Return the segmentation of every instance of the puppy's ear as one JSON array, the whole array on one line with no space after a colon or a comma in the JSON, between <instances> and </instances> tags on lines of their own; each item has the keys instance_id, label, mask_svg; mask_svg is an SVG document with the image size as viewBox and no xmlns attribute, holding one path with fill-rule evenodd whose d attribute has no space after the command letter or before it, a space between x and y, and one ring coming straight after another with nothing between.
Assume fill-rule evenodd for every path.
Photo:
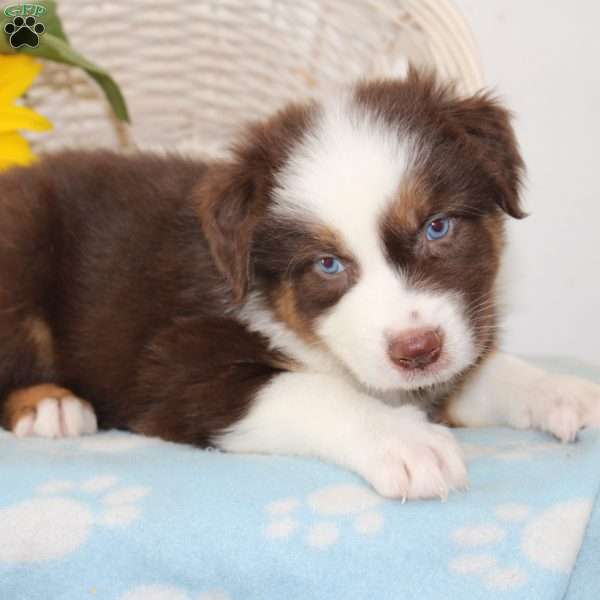
<instances>
[{"instance_id":1,"label":"puppy's ear","mask_svg":"<svg viewBox=\"0 0 600 600\"><path fill-rule=\"evenodd\" d=\"M511 113L507 110L493 97L485 93L481 93L474 96L451 103L450 114L453 122L463 130L470 142L470 146L475 154L474 158L479 161L495 185L495 201L504 212L513 217L519 219L526 217L527 213L522 210L520 195L525 168L511 123Z\"/></svg>"},{"instance_id":2,"label":"puppy's ear","mask_svg":"<svg viewBox=\"0 0 600 600\"><path fill-rule=\"evenodd\" d=\"M217 267L230 284L234 300L238 303L244 299L248 291L253 274L252 261L252 248L255 229L267 211L274 183L274 175L283 165L295 141L303 135L309 124L314 110L314 104L288 106L268 120L250 125L232 147L232 157L230 162L218 162L210 164L194 193L203 229Z\"/></svg>"},{"instance_id":3,"label":"puppy's ear","mask_svg":"<svg viewBox=\"0 0 600 600\"><path fill-rule=\"evenodd\" d=\"M202 227L209 244L216 266L230 284L234 301L239 304L246 296L252 275L250 256L253 235L261 210L257 184L251 173L235 163L212 163L194 192Z\"/></svg>"}]
</instances>

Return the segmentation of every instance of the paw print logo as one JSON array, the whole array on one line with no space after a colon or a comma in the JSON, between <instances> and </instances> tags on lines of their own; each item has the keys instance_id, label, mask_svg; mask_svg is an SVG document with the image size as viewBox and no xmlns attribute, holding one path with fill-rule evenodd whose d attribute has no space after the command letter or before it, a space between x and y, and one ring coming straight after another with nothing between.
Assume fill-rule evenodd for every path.
<instances>
[{"instance_id":1,"label":"paw print logo","mask_svg":"<svg viewBox=\"0 0 600 600\"><path fill-rule=\"evenodd\" d=\"M80 549L90 538L97 527L125 527L140 517L139 503L151 490L141 486L119 486L117 477L105 475L85 480L80 483L67 480L51 480L38 487L33 498L0 509L0 564L38 563L62 558Z\"/></svg>"},{"instance_id":2,"label":"paw print logo","mask_svg":"<svg viewBox=\"0 0 600 600\"><path fill-rule=\"evenodd\" d=\"M530 573L523 567L532 566L567 576L573 568L591 512L592 502L588 499L575 499L551 506L539 514L524 504L512 503L495 506L494 520L470 525L456 529L451 536L457 552L449 563L449 568L455 575L477 578L485 588L497 591L506 591L526 586ZM512 562L504 565L502 557L513 556ZM507 545L514 550L507 551Z\"/></svg>"},{"instance_id":3,"label":"paw print logo","mask_svg":"<svg viewBox=\"0 0 600 600\"><path fill-rule=\"evenodd\" d=\"M45 26L41 23L37 22L35 17L31 16L24 18L20 16L15 16L11 23L7 23L4 28L5 33L9 35L9 42L12 48L16 49L25 46L32 48L36 48L39 44L39 36L45 32Z\"/></svg>"},{"instance_id":4,"label":"paw print logo","mask_svg":"<svg viewBox=\"0 0 600 600\"><path fill-rule=\"evenodd\" d=\"M265 538L272 540L286 540L298 533L303 533L303 541L308 547L318 550L325 550L338 542L343 529L350 529L356 534L367 536L377 535L383 530L384 522L383 514L376 509L385 500L367 488L352 484L330 485L308 495L304 502L297 498L287 498L274 501L265 506L271 520L264 531ZM301 523L301 512L306 516L302 519L306 523Z\"/></svg>"}]
</instances>

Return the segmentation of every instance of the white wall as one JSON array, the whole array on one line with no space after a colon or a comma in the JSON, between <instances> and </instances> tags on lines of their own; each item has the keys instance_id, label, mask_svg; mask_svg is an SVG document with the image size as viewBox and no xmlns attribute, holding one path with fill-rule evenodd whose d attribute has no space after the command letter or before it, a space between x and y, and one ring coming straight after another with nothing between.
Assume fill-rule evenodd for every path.
<instances>
[{"instance_id":1,"label":"white wall","mask_svg":"<svg viewBox=\"0 0 600 600\"><path fill-rule=\"evenodd\" d=\"M479 47L486 83L495 89L516 114L515 126L528 169L525 205L531 215L528 219L510 224L508 311L505 323L504 348L517 353L575 356L600 365L600 139L600 3L595 0L568 2L553 0L454 0L469 23Z\"/></svg>"}]
</instances>

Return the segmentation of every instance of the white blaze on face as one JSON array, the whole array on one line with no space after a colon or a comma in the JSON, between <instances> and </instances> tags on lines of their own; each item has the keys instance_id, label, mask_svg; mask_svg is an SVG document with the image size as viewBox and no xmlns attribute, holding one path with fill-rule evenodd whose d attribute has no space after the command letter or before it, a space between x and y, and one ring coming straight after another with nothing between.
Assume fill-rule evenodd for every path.
<instances>
[{"instance_id":1,"label":"white blaze on face","mask_svg":"<svg viewBox=\"0 0 600 600\"><path fill-rule=\"evenodd\" d=\"M408 389L446 380L470 364L476 354L458 295L412 290L400 272L386 258L381 232L381 218L398 193L403 177L407 176L415 157L410 138L402 138L397 132L346 98L324 108L313 128L293 153L286 167L279 173L273 212L288 216L311 217L339 234L361 268L359 280L338 303L318 320L317 333L333 354L345 364L364 385L381 390L400 388ZM439 327L444 333L444 351L435 372L408 375L397 368L388 357L387 350L390 338L414 327Z\"/></svg>"}]
</instances>

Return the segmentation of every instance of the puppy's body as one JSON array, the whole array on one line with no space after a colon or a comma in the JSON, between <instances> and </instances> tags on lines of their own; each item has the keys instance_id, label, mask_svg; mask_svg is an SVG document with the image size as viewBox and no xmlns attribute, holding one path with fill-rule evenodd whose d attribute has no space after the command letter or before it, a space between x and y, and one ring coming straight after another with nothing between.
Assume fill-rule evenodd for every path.
<instances>
[{"instance_id":1,"label":"puppy's body","mask_svg":"<svg viewBox=\"0 0 600 600\"><path fill-rule=\"evenodd\" d=\"M233 451L298 453L319 456L358 471L382 494L397 497L429 497L466 484L466 473L458 446L446 428L426 421L425 415L467 425L498 424L540 427L568 440L583 426L600 425L600 392L589 383L553 377L495 353L497 319L493 289L502 251L504 213L520 218L519 187L522 164L505 110L484 96L462 100L413 72L405 82L365 83L331 104L292 107L248 131L228 162L207 164L176 158L64 153L26 170L15 170L0 177L0 387L4 425L19 434L74 434L94 431L92 405L101 427L118 427L202 446L211 444Z\"/></svg>"},{"instance_id":2,"label":"puppy's body","mask_svg":"<svg viewBox=\"0 0 600 600\"><path fill-rule=\"evenodd\" d=\"M128 158L107 153L78 154L65 152L26 170L16 170L2 177L0 272L3 280L0 316L0 394L4 399L12 390L55 381L93 403L101 428L124 427L205 446L210 434L230 425L244 412L246 399L276 368L278 354L267 351L266 340L227 317L230 292L211 259L190 195L206 170L205 164L178 159L141 156Z\"/></svg>"}]
</instances>

